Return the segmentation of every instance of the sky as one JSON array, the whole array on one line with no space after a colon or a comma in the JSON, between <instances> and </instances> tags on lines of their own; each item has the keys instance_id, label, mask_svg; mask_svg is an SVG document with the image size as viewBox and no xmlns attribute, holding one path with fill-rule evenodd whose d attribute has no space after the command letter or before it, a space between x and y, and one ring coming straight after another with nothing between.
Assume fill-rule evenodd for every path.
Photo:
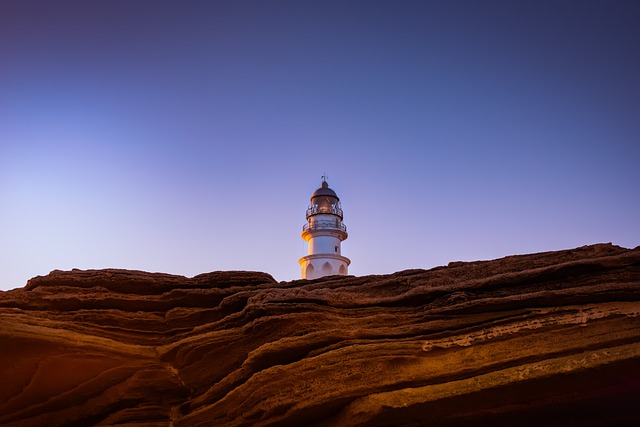
<instances>
[{"instance_id":1,"label":"sky","mask_svg":"<svg viewBox=\"0 0 640 427\"><path fill-rule=\"evenodd\" d=\"M459 260L468 261L571 248L605 241L631 249L640 243L640 1L607 0L287 1L274 0L160 1L54 1L0 1L0 289L22 288L28 279L58 269L125 268L190 276L215 270L264 270L280 282L300 278L299 258L307 253L300 235L311 193L320 186L322 174L340 197L349 234L341 253L351 259L350 275L385 274L412 268L430 268Z\"/></svg>"}]
</instances>

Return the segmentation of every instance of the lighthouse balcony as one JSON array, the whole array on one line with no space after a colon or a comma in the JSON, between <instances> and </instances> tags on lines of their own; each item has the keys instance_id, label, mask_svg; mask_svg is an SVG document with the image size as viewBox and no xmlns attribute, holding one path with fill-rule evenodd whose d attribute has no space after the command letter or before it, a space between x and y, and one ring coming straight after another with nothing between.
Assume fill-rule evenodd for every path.
<instances>
[{"instance_id":1,"label":"lighthouse balcony","mask_svg":"<svg viewBox=\"0 0 640 427\"><path fill-rule=\"evenodd\" d=\"M307 220L311 216L319 214L332 214L343 218L343 212L339 205L332 205L328 206L324 205L312 205L307 209L306 214Z\"/></svg>"},{"instance_id":2,"label":"lighthouse balcony","mask_svg":"<svg viewBox=\"0 0 640 427\"><path fill-rule=\"evenodd\" d=\"M341 221L337 220L320 220L318 221L313 221L312 223L308 223L303 226L303 232L313 230L319 230L323 229L332 230L338 230L346 232L347 228Z\"/></svg>"}]
</instances>

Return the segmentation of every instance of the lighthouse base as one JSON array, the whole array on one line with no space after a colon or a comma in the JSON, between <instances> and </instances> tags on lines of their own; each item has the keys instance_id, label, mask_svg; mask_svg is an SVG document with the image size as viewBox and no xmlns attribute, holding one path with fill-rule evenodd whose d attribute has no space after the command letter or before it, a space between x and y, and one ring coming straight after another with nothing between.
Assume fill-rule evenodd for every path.
<instances>
[{"instance_id":1,"label":"lighthouse base","mask_svg":"<svg viewBox=\"0 0 640 427\"><path fill-rule=\"evenodd\" d=\"M301 266L303 279L315 279L327 276L338 275L348 275L348 267L351 261L347 258L339 255L323 254L316 254L303 257L298 261Z\"/></svg>"}]
</instances>

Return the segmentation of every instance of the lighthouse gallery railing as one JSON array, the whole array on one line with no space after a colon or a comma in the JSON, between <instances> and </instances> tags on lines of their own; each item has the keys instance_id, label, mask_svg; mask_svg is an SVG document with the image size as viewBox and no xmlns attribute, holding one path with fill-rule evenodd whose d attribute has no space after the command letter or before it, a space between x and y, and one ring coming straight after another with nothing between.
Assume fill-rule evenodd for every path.
<instances>
[{"instance_id":1,"label":"lighthouse gallery railing","mask_svg":"<svg viewBox=\"0 0 640 427\"><path fill-rule=\"evenodd\" d=\"M341 222L337 220L331 221L322 220L320 221L315 221L310 224L308 223L303 226L303 231L321 229L337 229L341 230L345 232L347 231L347 227Z\"/></svg>"},{"instance_id":2,"label":"lighthouse gallery railing","mask_svg":"<svg viewBox=\"0 0 640 427\"><path fill-rule=\"evenodd\" d=\"M343 217L343 211L339 206L335 205L327 206L317 205L313 205L307 209L306 214L307 220L310 216L318 214L331 214Z\"/></svg>"}]
</instances>

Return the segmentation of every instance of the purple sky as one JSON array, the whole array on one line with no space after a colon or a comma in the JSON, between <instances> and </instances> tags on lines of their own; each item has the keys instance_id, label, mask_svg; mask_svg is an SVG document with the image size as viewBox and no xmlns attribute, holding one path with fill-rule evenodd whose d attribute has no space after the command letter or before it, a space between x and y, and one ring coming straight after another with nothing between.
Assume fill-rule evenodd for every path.
<instances>
[{"instance_id":1,"label":"purple sky","mask_svg":"<svg viewBox=\"0 0 640 427\"><path fill-rule=\"evenodd\" d=\"M0 5L0 290L23 286L28 278L57 269L113 267L191 275L209 271L234 269L268 271L279 281L300 277L297 260L307 252L300 235L309 196L319 186L322 173L341 198L350 235L341 252L352 260L351 275L382 274L410 268L429 268L456 260L478 260L606 242L628 247L640 245L640 7L639 1L370 1L1 1Z\"/></svg>"}]
</instances>

